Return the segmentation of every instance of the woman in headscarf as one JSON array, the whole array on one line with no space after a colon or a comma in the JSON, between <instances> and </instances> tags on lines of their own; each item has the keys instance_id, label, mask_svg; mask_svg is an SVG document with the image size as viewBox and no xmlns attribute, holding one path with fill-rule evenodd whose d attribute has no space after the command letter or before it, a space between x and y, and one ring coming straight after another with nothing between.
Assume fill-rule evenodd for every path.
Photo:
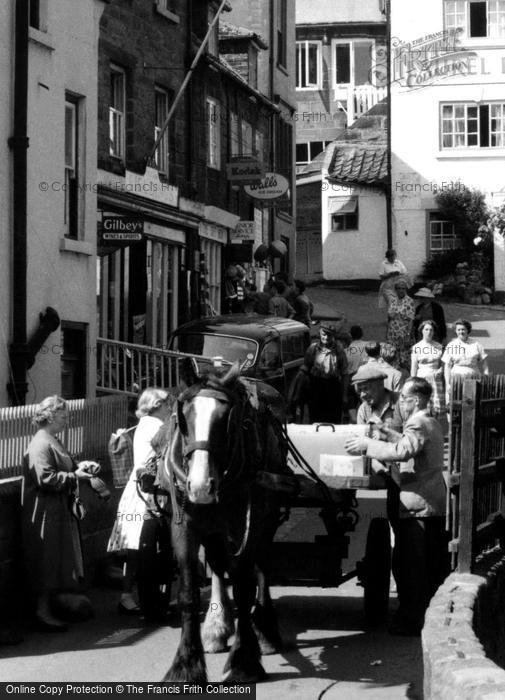
<instances>
[{"instance_id":1,"label":"woman in headscarf","mask_svg":"<svg viewBox=\"0 0 505 700\"><path fill-rule=\"evenodd\" d=\"M341 423L343 409L347 404L349 378L347 357L340 343L337 339L337 330L334 326L323 325L320 330L320 339L309 346L306 353L303 366L301 371L306 373L309 379L308 396L308 406L310 423L318 422Z\"/></svg>"}]
</instances>

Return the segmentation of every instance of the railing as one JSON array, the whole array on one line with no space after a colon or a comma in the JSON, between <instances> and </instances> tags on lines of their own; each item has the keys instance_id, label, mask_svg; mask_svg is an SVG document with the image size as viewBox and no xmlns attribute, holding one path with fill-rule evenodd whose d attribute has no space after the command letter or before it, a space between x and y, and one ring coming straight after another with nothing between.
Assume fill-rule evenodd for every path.
<instances>
[{"instance_id":1,"label":"railing","mask_svg":"<svg viewBox=\"0 0 505 700\"><path fill-rule=\"evenodd\" d=\"M377 87L370 85L363 85L361 86L345 86L335 88L334 94L334 98L340 105L347 115L347 125L349 126L360 117L370 110L376 104L386 97L387 93L386 87Z\"/></svg>"},{"instance_id":2,"label":"railing","mask_svg":"<svg viewBox=\"0 0 505 700\"><path fill-rule=\"evenodd\" d=\"M175 388L181 383L181 362L188 358L195 358L200 363L212 363L212 359L179 352L164 350L152 347L118 341L99 338L97 342L97 393L107 393L122 394L132 397L138 397L138 393L150 385L167 389Z\"/></svg>"},{"instance_id":3,"label":"railing","mask_svg":"<svg viewBox=\"0 0 505 700\"><path fill-rule=\"evenodd\" d=\"M73 456L79 459L93 459L102 462L102 467L107 457L107 447L110 436L118 427L127 427L128 413L128 398L124 396L112 396L93 399L68 400L69 418L68 424L61 436L62 441ZM37 404L24 406L0 408L0 477L7 477L20 474L23 456L35 430L31 423Z\"/></svg>"},{"instance_id":4,"label":"railing","mask_svg":"<svg viewBox=\"0 0 505 700\"><path fill-rule=\"evenodd\" d=\"M505 549L505 375L483 377L481 381L469 380L454 384L451 405L448 477L448 528L451 536L450 547L452 554L453 568L464 574L475 570L476 562L481 554L498 544Z\"/></svg>"}]
</instances>

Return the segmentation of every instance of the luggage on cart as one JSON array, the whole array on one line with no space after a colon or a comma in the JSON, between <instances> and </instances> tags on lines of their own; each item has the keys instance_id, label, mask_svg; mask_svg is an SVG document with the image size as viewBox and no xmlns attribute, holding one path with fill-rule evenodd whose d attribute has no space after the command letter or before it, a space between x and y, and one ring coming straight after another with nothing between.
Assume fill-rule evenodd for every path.
<instances>
[{"instance_id":1,"label":"luggage on cart","mask_svg":"<svg viewBox=\"0 0 505 700\"><path fill-rule=\"evenodd\" d=\"M288 436L294 446L304 459L328 486L341 488L342 477L364 477L368 473L366 457L349 455L343 445L347 439L354 436L364 436L367 429L367 425L343 425L322 423L309 425L297 424L287 424L287 430ZM294 458L291 465L295 473L300 474L304 473Z\"/></svg>"}]
</instances>

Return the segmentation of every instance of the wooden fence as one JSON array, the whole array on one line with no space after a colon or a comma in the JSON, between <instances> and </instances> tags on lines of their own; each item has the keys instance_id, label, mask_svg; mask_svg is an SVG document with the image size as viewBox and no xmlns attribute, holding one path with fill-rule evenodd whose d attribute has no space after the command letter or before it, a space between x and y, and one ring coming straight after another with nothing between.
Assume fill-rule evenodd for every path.
<instances>
[{"instance_id":1,"label":"wooden fence","mask_svg":"<svg viewBox=\"0 0 505 700\"><path fill-rule=\"evenodd\" d=\"M128 396L108 396L100 398L71 400L67 402L69 413L69 422L61 437L62 441L72 455L80 459L93 459L106 464L108 443L111 433L121 427L127 427L128 413ZM33 434L32 418L35 412L36 404L27 406L0 408L0 479L21 474L22 457Z\"/></svg>"},{"instance_id":2,"label":"wooden fence","mask_svg":"<svg viewBox=\"0 0 505 700\"><path fill-rule=\"evenodd\" d=\"M451 403L448 472L448 528L451 537L450 544L453 567L462 573L469 573L475 570L476 561L483 553L499 544L505 547L505 375L484 376L481 381L467 380L455 383Z\"/></svg>"}]
</instances>

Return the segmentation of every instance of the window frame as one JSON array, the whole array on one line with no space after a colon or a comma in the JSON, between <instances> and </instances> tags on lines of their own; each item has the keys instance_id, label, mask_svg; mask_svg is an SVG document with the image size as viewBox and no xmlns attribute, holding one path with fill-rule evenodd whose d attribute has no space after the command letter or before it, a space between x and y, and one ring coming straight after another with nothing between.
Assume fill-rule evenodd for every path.
<instances>
[{"instance_id":1,"label":"window frame","mask_svg":"<svg viewBox=\"0 0 505 700\"><path fill-rule=\"evenodd\" d=\"M439 147L441 152L454 151L492 151L505 148L505 101L494 100L481 103L471 102L441 102L439 116ZM450 120L444 117L445 107L453 107L453 115L451 119L453 130L444 133L444 123ZM487 135L488 145L481 145L482 132L481 123L482 119L487 119L488 125ZM465 128L464 132L459 132L454 129L454 124L464 118ZM464 133L465 141L464 145L454 145L454 138L462 133ZM455 116L455 107L465 107L465 118ZM497 117L491 116L493 106L501 106L501 114ZM453 136L453 145L444 145L444 136ZM476 121L476 131L468 131L468 121ZM468 137L476 133L477 143L468 145ZM500 130L492 131L493 120L497 120L500 124ZM476 109L476 118L468 117L468 108ZM492 145L493 137L501 142L496 145ZM488 111L486 116L484 112L486 107Z\"/></svg>"},{"instance_id":2,"label":"window frame","mask_svg":"<svg viewBox=\"0 0 505 700\"><path fill-rule=\"evenodd\" d=\"M340 89L360 87L364 85L368 85L376 87L376 85L372 69L375 63L376 53L376 48L377 44L375 38L366 38L342 38L332 39L331 44L331 62L332 84L333 89ZM368 83L356 83L355 56L354 47L358 44L370 44L370 67L368 73ZM349 72L350 82L346 83L337 83L337 70L336 49L337 45L350 45L350 55Z\"/></svg>"},{"instance_id":3,"label":"window frame","mask_svg":"<svg viewBox=\"0 0 505 700\"><path fill-rule=\"evenodd\" d=\"M348 232L359 232L359 196L353 196L352 197L356 202L356 207L354 212L350 213L339 214L338 212L329 212L329 232L338 234ZM338 227L334 226L334 220L338 218L342 221L342 226Z\"/></svg>"},{"instance_id":4,"label":"window frame","mask_svg":"<svg viewBox=\"0 0 505 700\"><path fill-rule=\"evenodd\" d=\"M299 91L306 90L316 90L322 88L322 40L303 40L301 41L296 41L296 53L295 89ZM301 77L301 53L300 49L303 44L305 47L305 65L306 77L308 77L309 47L311 44L316 45L317 53L316 82L310 84L307 80L307 85L303 86L298 84L298 77Z\"/></svg>"},{"instance_id":5,"label":"window frame","mask_svg":"<svg viewBox=\"0 0 505 700\"><path fill-rule=\"evenodd\" d=\"M441 219L431 219L440 213L435 210L433 211L427 211L427 257L430 258L437 255L445 253L452 250L457 250L461 248L464 242L460 236L457 236L455 229L455 224L449 220L440 218ZM433 248L432 244L433 236L437 235L432 232L432 224L438 224L447 225L452 228L452 232L450 235L450 239L455 243L459 241L461 245L455 245L444 247L443 245L439 248ZM442 230L441 238L442 244L444 234Z\"/></svg>"},{"instance_id":6,"label":"window frame","mask_svg":"<svg viewBox=\"0 0 505 700\"><path fill-rule=\"evenodd\" d=\"M505 37L505 0L484 0L486 5L486 35L470 35L471 28L470 5L482 0L444 0L443 9L443 21L445 30L460 28L463 30L462 36L468 39L475 39L476 41L484 39L497 39ZM447 9L450 3L457 6L457 2L464 6L463 11L457 10L448 14ZM448 17L457 17L463 15L463 24L448 23ZM493 15L497 17L493 25L491 19ZM498 20L502 11L502 23Z\"/></svg>"},{"instance_id":7,"label":"window frame","mask_svg":"<svg viewBox=\"0 0 505 700\"><path fill-rule=\"evenodd\" d=\"M110 82L109 125L109 155L119 160L124 161L126 156L126 70L117 64L110 63ZM117 78L121 77L121 84L119 92L122 98L122 108L115 106L116 88L113 84L114 75ZM116 140L116 134L118 137L119 146L114 149L114 144Z\"/></svg>"},{"instance_id":8,"label":"window frame","mask_svg":"<svg viewBox=\"0 0 505 700\"><path fill-rule=\"evenodd\" d=\"M80 129L79 100L66 92L65 100L64 143L64 225L65 229L64 237L77 240L79 236L80 194L79 189L80 167ZM71 121L70 148L67 139L69 135L67 128L67 112L72 115ZM69 151L71 152L71 162L66 162Z\"/></svg>"},{"instance_id":9,"label":"window frame","mask_svg":"<svg viewBox=\"0 0 505 700\"><path fill-rule=\"evenodd\" d=\"M206 99L207 121L207 167L217 170L221 170L221 105L218 99L207 95Z\"/></svg>"},{"instance_id":10,"label":"window frame","mask_svg":"<svg viewBox=\"0 0 505 700\"><path fill-rule=\"evenodd\" d=\"M156 141L170 110L170 94L168 90L156 84L154 87L155 99L154 122L154 137ZM159 145L154 154L154 160L155 166L159 172L161 174L168 178L170 169L170 138L168 126L164 133ZM158 107L158 98L162 96L165 100L165 112L164 117L159 118Z\"/></svg>"}]
</instances>

